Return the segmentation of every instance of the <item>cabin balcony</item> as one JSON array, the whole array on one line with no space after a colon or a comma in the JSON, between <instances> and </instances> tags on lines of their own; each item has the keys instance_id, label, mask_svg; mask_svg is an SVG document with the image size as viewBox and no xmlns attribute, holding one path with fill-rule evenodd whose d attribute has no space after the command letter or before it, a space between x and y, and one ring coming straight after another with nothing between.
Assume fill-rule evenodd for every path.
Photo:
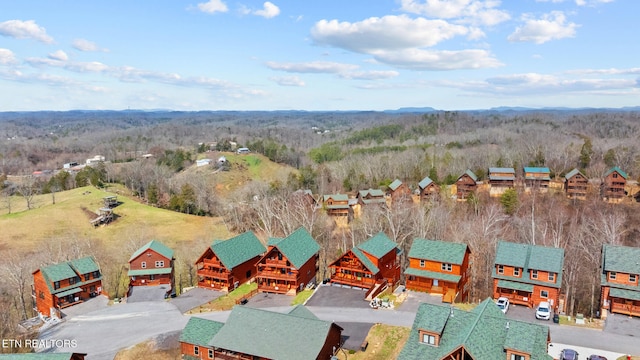
<instances>
[{"instance_id":1,"label":"cabin balcony","mask_svg":"<svg viewBox=\"0 0 640 360\"><path fill-rule=\"evenodd\" d=\"M617 313L632 316L640 317L640 301L636 300L629 300L621 298L615 298L611 297L611 313Z\"/></svg>"},{"instance_id":2,"label":"cabin balcony","mask_svg":"<svg viewBox=\"0 0 640 360\"><path fill-rule=\"evenodd\" d=\"M265 264L268 265L278 267L290 267L291 265L288 261L284 259L280 260L276 259L265 259Z\"/></svg>"},{"instance_id":3,"label":"cabin balcony","mask_svg":"<svg viewBox=\"0 0 640 360\"><path fill-rule=\"evenodd\" d=\"M295 281L297 280L297 273L292 272L284 273L277 271L273 271L263 270L258 272L256 276L258 279L271 280Z\"/></svg>"},{"instance_id":4,"label":"cabin balcony","mask_svg":"<svg viewBox=\"0 0 640 360\"><path fill-rule=\"evenodd\" d=\"M376 283L375 279L368 277L361 276L357 276L352 274L347 274L336 272L331 278L330 282L356 287L367 289L374 285Z\"/></svg>"},{"instance_id":5,"label":"cabin balcony","mask_svg":"<svg viewBox=\"0 0 640 360\"><path fill-rule=\"evenodd\" d=\"M219 271L204 269L200 269L197 271L197 275L200 276L207 278L222 280L229 282L231 277L231 276L230 272L226 271Z\"/></svg>"},{"instance_id":6,"label":"cabin balcony","mask_svg":"<svg viewBox=\"0 0 640 360\"><path fill-rule=\"evenodd\" d=\"M278 280L259 278L258 281L258 291L263 292L275 293L286 294L290 293L295 294L297 283L294 279L294 281Z\"/></svg>"},{"instance_id":7,"label":"cabin balcony","mask_svg":"<svg viewBox=\"0 0 640 360\"><path fill-rule=\"evenodd\" d=\"M494 298L505 297L509 299L510 303L522 305L529 307L533 307L534 306L531 293L526 291L498 288L496 293L494 293Z\"/></svg>"},{"instance_id":8,"label":"cabin balcony","mask_svg":"<svg viewBox=\"0 0 640 360\"><path fill-rule=\"evenodd\" d=\"M201 263L204 267L217 268L221 268L225 266L218 260L216 259L205 259L201 262L197 264L200 265Z\"/></svg>"},{"instance_id":9,"label":"cabin balcony","mask_svg":"<svg viewBox=\"0 0 640 360\"><path fill-rule=\"evenodd\" d=\"M345 261L340 263L338 263L340 264L334 268L336 268L336 272L338 272L340 268L351 269L351 270L362 271L366 271L363 265L359 261L347 262L349 261Z\"/></svg>"}]
</instances>

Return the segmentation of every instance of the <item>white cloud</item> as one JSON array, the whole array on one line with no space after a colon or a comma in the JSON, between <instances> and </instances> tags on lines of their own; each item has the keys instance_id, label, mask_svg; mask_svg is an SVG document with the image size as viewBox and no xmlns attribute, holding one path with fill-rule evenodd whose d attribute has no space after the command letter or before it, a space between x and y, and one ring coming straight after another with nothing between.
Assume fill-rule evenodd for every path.
<instances>
[{"instance_id":1,"label":"white cloud","mask_svg":"<svg viewBox=\"0 0 640 360\"><path fill-rule=\"evenodd\" d=\"M485 25L495 25L510 19L510 15L507 12L496 8L500 5L500 1L492 0L483 1L475 0L401 0L401 10L407 12L435 18L448 19L458 19L463 22Z\"/></svg>"},{"instance_id":2,"label":"white cloud","mask_svg":"<svg viewBox=\"0 0 640 360\"><path fill-rule=\"evenodd\" d=\"M284 77L271 77L270 80L271 80L282 86L294 86L301 87L305 86L305 83L299 77L295 76L286 76Z\"/></svg>"},{"instance_id":3,"label":"white cloud","mask_svg":"<svg viewBox=\"0 0 640 360\"><path fill-rule=\"evenodd\" d=\"M314 41L319 44L328 45L356 52L367 53L377 50L385 50L402 49L414 47L424 47L433 46L443 41L454 37L468 34L469 30L463 26L451 24L443 20L429 20L422 18L412 19L405 15L398 16L385 16L381 18L373 17L356 23L322 20L317 22L311 30L311 34Z\"/></svg>"},{"instance_id":4,"label":"white cloud","mask_svg":"<svg viewBox=\"0 0 640 360\"><path fill-rule=\"evenodd\" d=\"M415 70L448 70L469 69L492 68L504 65L493 57L488 51L479 49L474 49L454 51L439 50L439 51L415 49L407 49L400 51L386 51L373 54L375 59L383 63L397 67Z\"/></svg>"},{"instance_id":5,"label":"white cloud","mask_svg":"<svg viewBox=\"0 0 640 360\"><path fill-rule=\"evenodd\" d=\"M202 3L198 3L197 6L198 9L203 12L212 14L218 12L227 12L228 8L226 4L221 0L209 0L208 2Z\"/></svg>"},{"instance_id":6,"label":"white cloud","mask_svg":"<svg viewBox=\"0 0 640 360\"><path fill-rule=\"evenodd\" d=\"M36 24L35 20L29 20L25 21L19 20L10 20L0 23L0 35L8 36L19 39L33 39L48 44L54 42L53 38L46 33L46 29Z\"/></svg>"},{"instance_id":7,"label":"white cloud","mask_svg":"<svg viewBox=\"0 0 640 360\"><path fill-rule=\"evenodd\" d=\"M398 76L400 72L394 71L353 71L355 72L350 72L339 74L339 76L346 79L365 80L376 80L393 78Z\"/></svg>"},{"instance_id":8,"label":"white cloud","mask_svg":"<svg viewBox=\"0 0 640 360\"><path fill-rule=\"evenodd\" d=\"M106 52L109 50L107 49L103 49L98 47L95 43L85 39L78 38L73 40L72 46L76 49L80 51L86 52L90 52L101 51Z\"/></svg>"},{"instance_id":9,"label":"white cloud","mask_svg":"<svg viewBox=\"0 0 640 360\"><path fill-rule=\"evenodd\" d=\"M334 74L341 73L357 69L358 67L355 65L331 62L317 61L312 62L296 63L289 63L267 62L266 66L271 69L293 73L327 73Z\"/></svg>"},{"instance_id":10,"label":"white cloud","mask_svg":"<svg viewBox=\"0 0 640 360\"><path fill-rule=\"evenodd\" d=\"M14 53L10 50L8 49L0 48L0 65L9 65L16 64L17 60Z\"/></svg>"},{"instance_id":11,"label":"white cloud","mask_svg":"<svg viewBox=\"0 0 640 360\"><path fill-rule=\"evenodd\" d=\"M280 13L280 9L274 4L268 1L263 4L263 9L254 11L253 14L259 16L261 16L265 18L272 18L279 15Z\"/></svg>"},{"instance_id":12,"label":"white cloud","mask_svg":"<svg viewBox=\"0 0 640 360\"><path fill-rule=\"evenodd\" d=\"M68 56L65 52L61 50L58 50L53 53L50 53L48 56L49 59L61 61L66 61L68 60Z\"/></svg>"},{"instance_id":13,"label":"white cloud","mask_svg":"<svg viewBox=\"0 0 640 360\"><path fill-rule=\"evenodd\" d=\"M630 68L624 69L610 68L608 69L582 69L567 71L568 74L590 74L611 75L636 75L640 74L640 68Z\"/></svg>"},{"instance_id":14,"label":"white cloud","mask_svg":"<svg viewBox=\"0 0 640 360\"><path fill-rule=\"evenodd\" d=\"M533 42L537 44L542 44L546 42L575 36L576 29L578 25L574 23L567 23L564 13L560 11L554 11L544 15L539 19L532 18L531 15L523 15L524 26L518 27L512 34L508 36L508 40L514 42Z\"/></svg>"}]
</instances>

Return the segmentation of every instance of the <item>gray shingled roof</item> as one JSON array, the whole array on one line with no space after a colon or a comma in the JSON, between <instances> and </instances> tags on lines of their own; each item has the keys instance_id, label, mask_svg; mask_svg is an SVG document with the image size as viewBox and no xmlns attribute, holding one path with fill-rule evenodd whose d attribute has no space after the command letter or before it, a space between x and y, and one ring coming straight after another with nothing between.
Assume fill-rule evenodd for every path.
<instances>
[{"instance_id":1,"label":"gray shingled roof","mask_svg":"<svg viewBox=\"0 0 640 360\"><path fill-rule=\"evenodd\" d=\"M433 180L431 179L427 176L420 181L418 185L420 189L425 189L429 184L433 183Z\"/></svg>"},{"instance_id":2,"label":"gray shingled roof","mask_svg":"<svg viewBox=\"0 0 640 360\"><path fill-rule=\"evenodd\" d=\"M569 179L578 174L579 174L586 179L586 176L576 168L574 168L574 169L570 171L565 175L565 179Z\"/></svg>"},{"instance_id":3,"label":"gray shingled roof","mask_svg":"<svg viewBox=\"0 0 640 360\"><path fill-rule=\"evenodd\" d=\"M336 325L330 322L311 318L308 312L294 309L291 313L285 314L259 309L241 306L236 306L232 310L225 324L215 335L208 345L224 349L251 355L280 360L315 360L318 356L326 341L331 327Z\"/></svg>"},{"instance_id":4,"label":"gray shingled roof","mask_svg":"<svg viewBox=\"0 0 640 360\"><path fill-rule=\"evenodd\" d=\"M397 248L397 244L393 241L383 232L380 232L375 235L366 241L356 246L359 248L359 249L379 259L391 251Z\"/></svg>"},{"instance_id":5,"label":"gray shingled roof","mask_svg":"<svg viewBox=\"0 0 640 360\"><path fill-rule=\"evenodd\" d=\"M400 179L396 179L389 185L389 189L392 189L390 190L395 191L398 187L402 185L402 181L398 180Z\"/></svg>"},{"instance_id":6,"label":"gray shingled roof","mask_svg":"<svg viewBox=\"0 0 640 360\"><path fill-rule=\"evenodd\" d=\"M519 282L560 288L562 281L562 272L564 260L564 249L558 248L540 246L499 241L496 250L496 256L492 273L492 277L494 278ZM523 273L528 275L531 270L537 270L555 273L557 277L555 283L552 283L531 279L527 275L519 278L497 274L495 265L502 265L523 268Z\"/></svg>"},{"instance_id":7,"label":"gray shingled roof","mask_svg":"<svg viewBox=\"0 0 640 360\"><path fill-rule=\"evenodd\" d=\"M603 264L603 272L617 272L640 275L640 248L633 247L609 245L605 244L603 247L603 254L602 258Z\"/></svg>"},{"instance_id":8,"label":"gray shingled roof","mask_svg":"<svg viewBox=\"0 0 640 360\"><path fill-rule=\"evenodd\" d=\"M191 317L180 335L179 341L195 345L203 346L207 346L211 340L222 327L224 323L196 317Z\"/></svg>"},{"instance_id":9,"label":"gray shingled roof","mask_svg":"<svg viewBox=\"0 0 640 360\"><path fill-rule=\"evenodd\" d=\"M266 251L265 247L252 231L248 231L224 241L214 241L210 247L213 252L220 260L227 270L231 270L237 266L257 256L263 255Z\"/></svg>"}]
</instances>

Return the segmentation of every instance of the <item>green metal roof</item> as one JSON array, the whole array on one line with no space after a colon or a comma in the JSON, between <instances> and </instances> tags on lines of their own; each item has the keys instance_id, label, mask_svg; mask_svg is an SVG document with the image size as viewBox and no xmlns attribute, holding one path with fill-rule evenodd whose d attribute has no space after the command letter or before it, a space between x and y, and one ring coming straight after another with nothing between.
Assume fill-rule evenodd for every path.
<instances>
[{"instance_id":1,"label":"green metal roof","mask_svg":"<svg viewBox=\"0 0 640 360\"><path fill-rule=\"evenodd\" d=\"M622 298L632 300L640 301L640 289L636 290L637 291L632 290L628 290L616 288L611 288L609 293L610 297Z\"/></svg>"},{"instance_id":2,"label":"green metal roof","mask_svg":"<svg viewBox=\"0 0 640 360\"><path fill-rule=\"evenodd\" d=\"M320 250L320 246L317 243L305 228L300 227L288 236L280 241L274 246L298 269Z\"/></svg>"},{"instance_id":3,"label":"green metal roof","mask_svg":"<svg viewBox=\"0 0 640 360\"><path fill-rule=\"evenodd\" d=\"M179 341L182 342L202 346L207 346L213 337L222 327L224 323L219 322L196 317L191 317L180 335Z\"/></svg>"},{"instance_id":4,"label":"green metal roof","mask_svg":"<svg viewBox=\"0 0 640 360\"><path fill-rule=\"evenodd\" d=\"M170 274L172 271L172 267L167 267L169 268L149 268L145 269L129 270L128 272L128 276L134 276L155 275Z\"/></svg>"},{"instance_id":5,"label":"green metal roof","mask_svg":"<svg viewBox=\"0 0 640 360\"><path fill-rule=\"evenodd\" d=\"M565 179L569 179L576 175L580 174L580 175L586 179L586 176L576 168L574 168L574 169L570 171L565 175Z\"/></svg>"},{"instance_id":6,"label":"green metal roof","mask_svg":"<svg viewBox=\"0 0 640 360\"><path fill-rule=\"evenodd\" d=\"M507 280L501 280L503 279L499 280L498 279L497 287L503 288L520 291L533 292L533 285L529 284L511 281Z\"/></svg>"},{"instance_id":7,"label":"green metal roof","mask_svg":"<svg viewBox=\"0 0 640 360\"><path fill-rule=\"evenodd\" d=\"M527 266L528 254L528 245L502 241L499 241L497 246L496 253L495 264L524 268Z\"/></svg>"},{"instance_id":8,"label":"green metal roof","mask_svg":"<svg viewBox=\"0 0 640 360\"><path fill-rule=\"evenodd\" d=\"M288 312L289 315L301 317L315 320L319 320L317 316L310 311L304 306L300 304L295 306Z\"/></svg>"},{"instance_id":9,"label":"green metal roof","mask_svg":"<svg viewBox=\"0 0 640 360\"><path fill-rule=\"evenodd\" d=\"M472 180L477 181L478 179L477 175L472 171L469 169L467 169L464 174L468 175Z\"/></svg>"},{"instance_id":10,"label":"green metal roof","mask_svg":"<svg viewBox=\"0 0 640 360\"><path fill-rule=\"evenodd\" d=\"M242 306L234 306L225 324L213 337L208 345L245 354L272 359L285 360L316 360L326 341L331 328L336 325L330 322L311 318L304 316L298 316L300 309L293 314L285 314Z\"/></svg>"},{"instance_id":11,"label":"green metal roof","mask_svg":"<svg viewBox=\"0 0 640 360\"><path fill-rule=\"evenodd\" d=\"M524 167L524 171L525 179L534 180L550 180L550 169L547 167ZM536 176L527 176L527 174L537 174L546 175L542 177Z\"/></svg>"},{"instance_id":12,"label":"green metal roof","mask_svg":"<svg viewBox=\"0 0 640 360\"><path fill-rule=\"evenodd\" d=\"M393 241L383 232L380 232L375 235L366 241L358 245L357 244L357 248L379 259L393 250L397 248L397 244Z\"/></svg>"},{"instance_id":13,"label":"green metal roof","mask_svg":"<svg viewBox=\"0 0 640 360\"><path fill-rule=\"evenodd\" d=\"M547 354L547 342L549 331L547 326L507 319L491 299L487 299L470 312L446 306L424 303L420 305L409 337L398 358L403 359L429 359L438 360L445 359L453 352L462 347L473 359L503 359L505 355L505 349L511 349L529 354L531 360L549 360L553 358ZM421 343L418 335L421 329L440 335L440 341L438 346L432 346Z\"/></svg>"},{"instance_id":14,"label":"green metal roof","mask_svg":"<svg viewBox=\"0 0 640 360\"><path fill-rule=\"evenodd\" d=\"M143 246L135 252L131 257L129 261L131 261L148 250L152 250L158 253L164 257L168 259L173 259L174 251L166 246L160 242L156 240L152 240Z\"/></svg>"},{"instance_id":15,"label":"green metal roof","mask_svg":"<svg viewBox=\"0 0 640 360\"><path fill-rule=\"evenodd\" d=\"M82 292L82 290L80 287L76 287L76 288L69 289L55 294L56 296L56 297L60 298L77 293Z\"/></svg>"},{"instance_id":16,"label":"green metal roof","mask_svg":"<svg viewBox=\"0 0 640 360\"><path fill-rule=\"evenodd\" d=\"M227 270L231 270L237 266L253 258L261 255L266 252L266 248L255 235L252 231L248 231L225 241L216 241L211 244L211 249L220 260Z\"/></svg>"},{"instance_id":17,"label":"green metal roof","mask_svg":"<svg viewBox=\"0 0 640 360\"><path fill-rule=\"evenodd\" d=\"M86 356L86 353L46 353L30 353L4 354L0 354L0 359L7 360L61 360L70 360L74 354L77 354Z\"/></svg>"},{"instance_id":18,"label":"green metal roof","mask_svg":"<svg viewBox=\"0 0 640 360\"><path fill-rule=\"evenodd\" d=\"M465 254L468 248L466 244L441 241L433 240L429 240L421 238L415 238L409 252L409 258L414 258L461 265L464 259Z\"/></svg>"},{"instance_id":19,"label":"green metal roof","mask_svg":"<svg viewBox=\"0 0 640 360\"><path fill-rule=\"evenodd\" d=\"M78 275L69 264L67 261L62 263L54 264L41 268L41 270L47 279L52 282L60 281L78 276Z\"/></svg>"},{"instance_id":20,"label":"green metal roof","mask_svg":"<svg viewBox=\"0 0 640 360\"><path fill-rule=\"evenodd\" d=\"M278 243L284 239L285 238L274 237L270 237L269 239L268 237L267 245L270 246L274 246Z\"/></svg>"},{"instance_id":21,"label":"green metal roof","mask_svg":"<svg viewBox=\"0 0 640 360\"><path fill-rule=\"evenodd\" d=\"M95 271L100 271L99 267L94 258L90 256L86 257L69 261L70 265L80 274L86 274L91 273Z\"/></svg>"},{"instance_id":22,"label":"green metal roof","mask_svg":"<svg viewBox=\"0 0 640 360\"><path fill-rule=\"evenodd\" d=\"M356 247L355 247L351 249L351 251L370 272L374 275L378 273L379 272L379 268L371 262L363 252Z\"/></svg>"},{"instance_id":23,"label":"green metal roof","mask_svg":"<svg viewBox=\"0 0 640 360\"><path fill-rule=\"evenodd\" d=\"M360 190L359 192L359 196L363 198L367 196L376 197L384 197L384 192L380 189L370 189L372 188L365 190Z\"/></svg>"},{"instance_id":24,"label":"green metal roof","mask_svg":"<svg viewBox=\"0 0 640 360\"><path fill-rule=\"evenodd\" d=\"M330 194L328 195L324 195L323 198L323 202L325 202L330 199L332 199L335 201L348 201L348 195L346 194Z\"/></svg>"},{"instance_id":25,"label":"green metal roof","mask_svg":"<svg viewBox=\"0 0 640 360\"><path fill-rule=\"evenodd\" d=\"M609 271L640 275L640 248L633 247L609 245L605 244L603 247L603 254L602 258L603 264L603 272L609 272Z\"/></svg>"},{"instance_id":26,"label":"green metal roof","mask_svg":"<svg viewBox=\"0 0 640 360\"><path fill-rule=\"evenodd\" d=\"M433 183L433 182L432 178L431 180L428 176L424 178L419 182L418 186L422 189L426 188L429 184Z\"/></svg>"},{"instance_id":27,"label":"green metal roof","mask_svg":"<svg viewBox=\"0 0 640 360\"><path fill-rule=\"evenodd\" d=\"M402 181L398 180L400 179L395 179L389 186L389 190L390 188L393 192L394 191L399 187L402 185Z\"/></svg>"},{"instance_id":28,"label":"green metal roof","mask_svg":"<svg viewBox=\"0 0 640 360\"><path fill-rule=\"evenodd\" d=\"M517 267L522 268L525 275L521 278L515 278L501 275L496 273L495 266L492 274L493 278L504 279L509 279L517 282L561 288L562 280L562 272L564 260L564 249L558 248L540 246L499 241L497 247L494 265L501 265ZM555 273L557 278L555 283L550 283L533 279L529 279L528 275L531 270L537 270Z\"/></svg>"},{"instance_id":29,"label":"green metal roof","mask_svg":"<svg viewBox=\"0 0 640 360\"><path fill-rule=\"evenodd\" d=\"M628 179L628 177L627 173L622 170L617 166L616 166L608 170L604 175L604 177L606 177L611 174L611 173L616 172L621 175L624 179Z\"/></svg>"},{"instance_id":30,"label":"green metal roof","mask_svg":"<svg viewBox=\"0 0 640 360\"><path fill-rule=\"evenodd\" d=\"M449 282L458 283L462 277L460 275L448 274L437 272L427 270L423 270L412 268L407 268L404 273L406 275L411 275L426 278L436 279Z\"/></svg>"}]
</instances>

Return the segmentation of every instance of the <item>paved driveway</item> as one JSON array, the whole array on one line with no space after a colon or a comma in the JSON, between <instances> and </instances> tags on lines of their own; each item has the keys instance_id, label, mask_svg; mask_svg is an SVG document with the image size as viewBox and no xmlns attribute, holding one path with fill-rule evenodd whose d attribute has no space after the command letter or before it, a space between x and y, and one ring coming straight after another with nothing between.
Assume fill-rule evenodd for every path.
<instances>
[{"instance_id":1,"label":"paved driveway","mask_svg":"<svg viewBox=\"0 0 640 360\"><path fill-rule=\"evenodd\" d=\"M127 303L141 302L156 301L165 301L165 295L170 288L170 285L157 285L155 286L134 286L131 291L131 294L127 298Z\"/></svg>"},{"instance_id":2,"label":"paved driveway","mask_svg":"<svg viewBox=\"0 0 640 360\"><path fill-rule=\"evenodd\" d=\"M428 303L440 305L448 305L442 302L442 295L433 295L423 292L419 292L407 290L402 293L402 295L406 296L405 300L401 304L397 305L396 309L400 311L412 312L416 313L421 303Z\"/></svg>"},{"instance_id":3,"label":"paved driveway","mask_svg":"<svg viewBox=\"0 0 640 360\"><path fill-rule=\"evenodd\" d=\"M106 308L109 300L106 296L101 295L94 298L92 298L84 302L61 310L63 320L88 313L98 310Z\"/></svg>"},{"instance_id":4,"label":"paved driveway","mask_svg":"<svg viewBox=\"0 0 640 360\"><path fill-rule=\"evenodd\" d=\"M292 300L293 302L294 297L289 295L268 293L258 293L250 298L245 306L256 308L267 308L286 307L290 307Z\"/></svg>"},{"instance_id":5,"label":"paved driveway","mask_svg":"<svg viewBox=\"0 0 640 360\"><path fill-rule=\"evenodd\" d=\"M219 291L208 289L200 288L196 287L179 295L179 296L170 300L170 302L174 305L183 313L184 313L196 307L204 304L216 299L225 294Z\"/></svg>"},{"instance_id":6,"label":"paved driveway","mask_svg":"<svg viewBox=\"0 0 640 360\"><path fill-rule=\"evenodd\" d=\"M604 331L608 333L630 336L638 337L640 342L640 318L631 317L626 315L609 313L605 322Z\"/></svg>"},{"instance_id":7,"label":"paved driveway","mask_svg":"<svg viewBox=\"0 0 640 360\"><path fill-rule=\"evenodd\" d=\"M349 350L353 350L360 351L361 345L368 334L370 330L374 323L341 322L336 323L344 329L342 333L343 348Z\"/></svg>"},{"instance_id":8,"label":"paved driveway","mask_svg":"<svg viewBox=\"0 0 640 360\"><path fill-rule=\"evenodd\" d=\"M317 289L312 297L306 303L307 306L322 307L341 307L370 308L369 304L364 298L366 291L357 289L328 285L320 285Z\"/></svg>"}]
</instances>

